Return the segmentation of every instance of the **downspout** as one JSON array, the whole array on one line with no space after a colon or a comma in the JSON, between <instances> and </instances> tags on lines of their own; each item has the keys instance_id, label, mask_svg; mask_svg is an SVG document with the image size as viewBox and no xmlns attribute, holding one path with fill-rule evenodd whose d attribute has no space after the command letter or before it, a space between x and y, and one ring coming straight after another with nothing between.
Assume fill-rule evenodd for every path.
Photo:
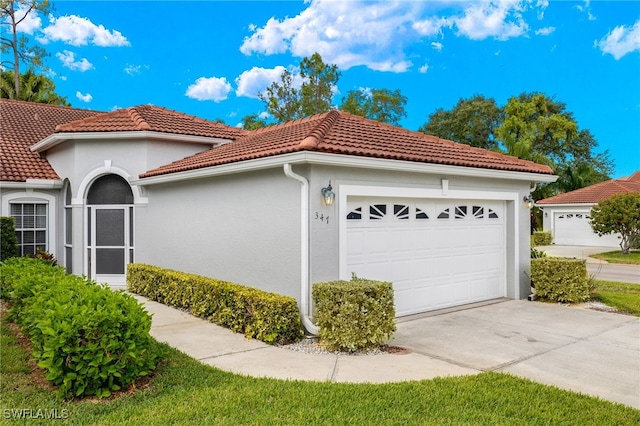
<instances>
[{"instance_id":1,"label":"downspout","mask_svg":"<svg viewBox=\"0 0 640 426\"><path fill-rule=\"evenodd\" d=\"M309 197L308 199L309 184L308 180L302 176L293 172L291 165L288 163L283 166L285 175L301 183L301 303L301 316L303 325L308 332L314 335L318 334L318 327L310 320L309 287L309 228L308 224L309 210Z\"/></svg>"}]
</instances>

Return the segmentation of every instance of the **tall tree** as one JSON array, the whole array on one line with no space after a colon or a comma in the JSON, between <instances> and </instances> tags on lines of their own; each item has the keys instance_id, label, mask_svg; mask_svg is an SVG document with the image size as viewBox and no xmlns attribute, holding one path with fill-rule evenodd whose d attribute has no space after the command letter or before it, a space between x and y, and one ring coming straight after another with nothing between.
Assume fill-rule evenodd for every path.
<instances>
[{"instance_id":1,"label":"tall tree","mask_svg":"<svg viewBox=\"0 0 640 426\"><path fill-rule=\"evenodd\" d=\"M640 193L624 193L620 194L616 194L594 206L591 211L591 226L594 232L601 236L614 233L620 234L621 238L620 246L623 254L629 254L634 240L640 237Z\"/></svg>"},{"instance_id":2,"label":"tall tree","mask_svg":"<svg viewBox=\"0 0 640 426\"><path fill-rule=\"evenodd\" d=\"M541 93L524 93L517 97L510 98L504 108L504 119L501 125L496 130L496 134L507 154L516 156L520 158L551 164L559 164L565 162L572 149L572 141L578 136L578 127L571 113L565 112L565 103L557 102Z\"/></svg>"},{"instance_id":3,"label":"tall tree","mask_svg":"<svg viewBox=\"0 0 640 426\"><path fill-rule=\"evenodd\" d=\"M398 90L392 91L388 89L374 89L366 90L362 89L349 91L342 101L341 110L352 114L361 116L381 122L398 125L400 120L407 115L405 109L407 98Z\"/></svg>"},{"instance_id":4,"label":"tall tree","mask_svg":"<svg viewBox=\"0 0 640 426\"><path fill-rule=\"evenodd\" d=\"M248 130L256 130L267 126L266 120L262 119L259 114L252 114L245 116L242 120L242 125L243 129Z\"/></svg>"},{"instance_id":5,"label":"tall tree","mask_svg":"<svg viewBox=\"0 0 640 426\"><path fill-rule=\"evenodd\" d=\"M502 110L496 104L494 98L486 98L481 95L476 95L468 99L460 99L452 110L448 111L440 108L430 115L427 122L418 131L446 139L480 148L491 149L497 148L498 144L495 134L495 130L502 123Z\"/></svg>"},{"instance_id":6,"label":"tall tree","mask_svg":"<svg viewBox=\"0 0 640 426\"><path fill-rule=\"evenodd\" d=\"M281 75L280 82L274 82L267 88L265 92L258 94L259 98L265 103L266 110L271 114L278 123L294 120L301 117L301 107L300 93L293 85L293 75L289 70L285 70Z\"/></svg>"},{"instance_id":7,"label":"tall tree","mask_svg":"<svg viewBox=\"0 0 640 426\"><path fill-rule=\"evenodd\" d=\"M300 75L302 82L300 89L296 89L294 82L294 76L289 70L285 70L281 76L279 82L273 82L264 92L259 94L259 98L264 102L267 112L279 123L301 118L331 110L331 102L334 90L340 75L336 65L326 65L318 53L314 53L310 58L303 58L300 64Z\"/></svg>"},{"instance_id":8,"label":"tall tree","mask_svg":"<svg viewBox=\"0 0 640 426\"><path fill-rule=\"evenodd\" d=\"M26 35L18 35L19 30L18 27L29 15L40 14L47 15L50 10L50 5L49 0L0 0L0 25L9 27L8 31L1 32L8 35L0 37L0 51L3 55L2 66L7 67L11 66L13 70L14 80L14 90L18 96L20 92L20 81L19 79L21 63L29 68L42 66L44 57L48 55L46 51L40 46L33 46L29 44L30 40ZM5 60L4 57L11 58Z\"/></svg>"},{"instance_id":9,"label":"tall tree","mask_svg":"<svg viewBox=\"0 0 640 426\"><path fill-rule=\"evenodd\" d=\"M16 91L13 83L15 76L13 71L2 71L0 75L0 98L22 100L32 102L66 106L71 106L64 97L59 96L55 91L56 90L54 82L50 79L43 75L35 74L32 69L28 69L26 72L19 76L19 91Z\"/></svg>"},{"instance_id":10,"label":"tall tree","mask_svg":"<svg viewBox=\"0 0 640 426\"><path fill-rule=\"evenodd\" d=\"M336 87L340 74L336 65L330 65L324 63L320 54L315 53L309 58L303 58L300 64L300 76L304 79L300 90L301 100L300 105L303 116L309 116L329 111L332 105L333 92Z\"/></svg>"}]
</instances>

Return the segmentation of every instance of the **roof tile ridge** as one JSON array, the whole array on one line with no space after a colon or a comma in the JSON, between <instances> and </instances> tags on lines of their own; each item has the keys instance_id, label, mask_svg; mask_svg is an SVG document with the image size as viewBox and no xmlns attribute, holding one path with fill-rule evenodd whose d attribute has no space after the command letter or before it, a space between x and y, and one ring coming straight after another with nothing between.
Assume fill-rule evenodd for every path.
<instances>
[{"instance_id":1,"label":"roof tile ridge","mask_svg":"<svg viewBox=\"0 0 640 426\"><path fill-rule=\"evenodd\" d=\"M109 113L105 113L103 114L99 114L81 119L72 121L67 123L60 124L55 126L54 132L63 132L67 130L71 130L75 127L82 124L88 124L95 121L100 117Z\"/></svg>"},{"instance_id":2,"label":"roof tile ridge","mask_svg":"<svg viewBox=\"0 0 640 426\"><path fill-rule=\"evenodd\" d=\"M144 119L137 109L139 107L131 107L126 109L127 114L131 119L138 130L151 130L151 126Z\"/></svg>"},{"instance_id":3,"label":"roof tile ridge","mask_svg":"<svg viewBox=\"0 0 640 426\"><path fill-rule=\"evenodd\" d=\"M48 108L68 111L69 110L92 112L99 114L105 113L105 111L96 110L69 106L50 104L41 103L37 102L26 101L14 99L0 98L0 101L4 103L5 102L24 105L39 108Z\"/></svg>"},{"instance_id":4,"label":"roof tile ridge","mask_svg":"<svg viewBox=\"0 0 640 426\"><path fill-rule=\"evenodd\" d=\"M303 149L315 149L322 142L327 134L335 124L342 114L337 110L333 109L327 113L322 117L320 122L313 128L307 137L306 137L300 142L299 147Z\"/></svg>"}]
</instances>

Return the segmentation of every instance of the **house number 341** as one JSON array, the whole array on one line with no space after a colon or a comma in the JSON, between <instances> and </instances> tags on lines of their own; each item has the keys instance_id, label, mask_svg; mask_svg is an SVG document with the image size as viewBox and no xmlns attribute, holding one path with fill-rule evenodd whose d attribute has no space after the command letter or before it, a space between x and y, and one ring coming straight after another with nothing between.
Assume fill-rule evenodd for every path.
<instances>
[{"instance_id":1,"label":"house number 341","mask_svg":"<svg viewBox=\"0 0 640 426\"><path fill-rule=\"evenodd\" d=\"M325 223L329 224L329 217L327 214L326 216L322 213L318 213L316 210L315 215L315 220L318 220Z\"/></svg>"}]
</instances>

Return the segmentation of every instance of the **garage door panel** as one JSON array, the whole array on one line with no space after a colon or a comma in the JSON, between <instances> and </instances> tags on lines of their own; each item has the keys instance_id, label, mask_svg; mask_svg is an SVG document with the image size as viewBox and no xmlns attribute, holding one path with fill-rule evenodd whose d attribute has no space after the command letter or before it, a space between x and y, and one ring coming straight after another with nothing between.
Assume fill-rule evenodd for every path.
<instances>
[{"instance_id":1,"label":"garage door panel","mask_svg":"<svg viewBox=\"0 0 640 426\"><path fill-rule=\"evenodd\" d=\"M504 202L426 201L413 202L404 200L359 199L357 205L350 205L351 210L359 207L363 213L360 218L347 220L347 265L349 273L353 272L363 278L391 281L394 285L396 312L399 316L503 296L505 291L505 237ZM374 211L376 219L370 219L369 211Z\"/></svg>"}]
</instances>

